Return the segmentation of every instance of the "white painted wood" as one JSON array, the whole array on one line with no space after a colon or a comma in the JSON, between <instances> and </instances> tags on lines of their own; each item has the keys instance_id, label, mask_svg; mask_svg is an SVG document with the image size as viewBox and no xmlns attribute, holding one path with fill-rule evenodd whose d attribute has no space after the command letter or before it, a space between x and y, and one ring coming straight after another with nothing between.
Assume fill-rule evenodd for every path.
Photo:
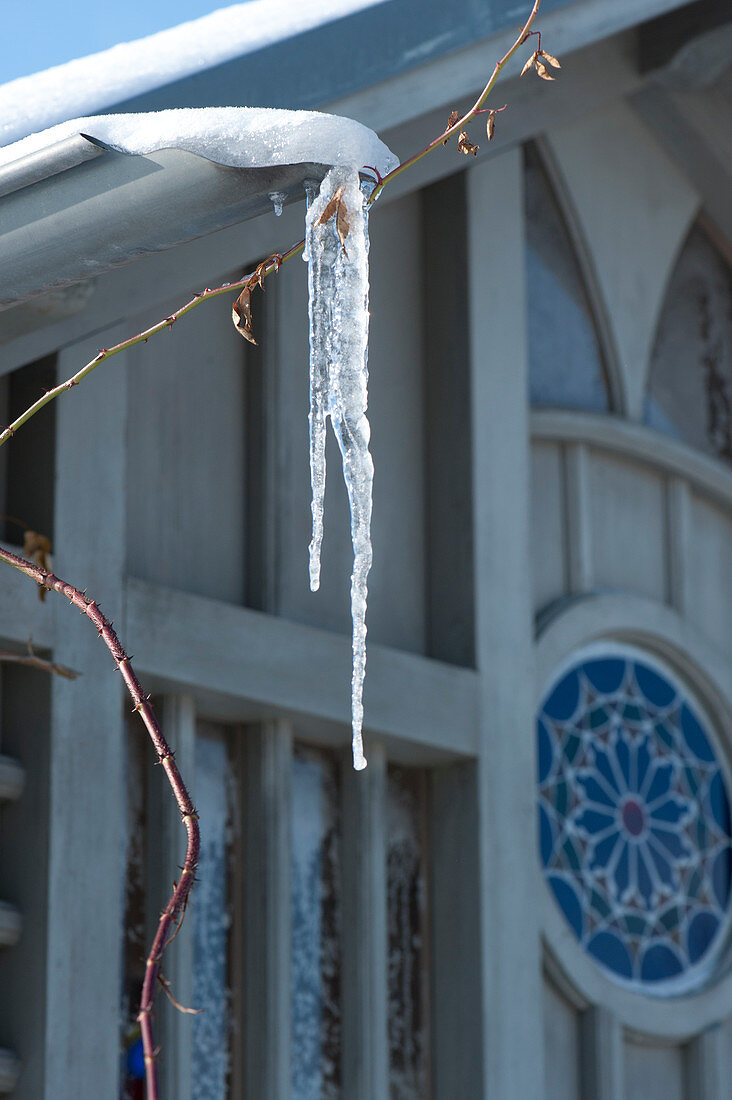
<instances>
[{"instance_id":1,"label":"white painted wood","mask_svg":"<svg viewBox=\"0 0 732 1100\"><path fill-rule=\"evenodd\" d=\"M15 801L21 796L25 781L25 771L22 765L11 757L0 755L0 801Z\"/></svg>"},{"instance_id":2,"label":"white painted wood","mask_svg":"<svg viewBox=\"0 0 732 1100\"><path fill-rule=\"evenodd\" d=\"M185 853L186 836L179 811L162 768L153 768L148 778L147 807L147 895L151 919L147 942L152 942L158 915L169 898L173 882L178 880ZM156 1014L156 1042L161 1047L160 1064L161 1096L164 1100L191 1100L191 1054L193 1016L177 1011L160 990L157 995ZM185 695L166 695L159 709L161 727L173 751L182 776L195 802L195 707L192 697ZM174 941L166 951L162 966L162 971L176 1000L185 1007L193 1005L193 915L188 912Z\"/></svg>"},{"instance_id":3,"label":"white painted wood","mask_svg":"<svg viewBox=\"0 0 732 1100\"><path fill-rule=\"evenodd\" d=\"M692 499L688 481L675 475L667 480L666 487L667 561L667 600L682 616L691 610L690 579L691 557L694 534L692 526Z\"/></svg>"},{"instance_id":4,"label":"white painted wood","mask_svg":"<svg viewBox=\"0 0 732 1100\"><path fill-rule=\"evenodd\" d=\"M705 455L686 445L645 427L613 417L571 411L543 409L531 411L531 431L533 440L575 441L588 443L591 450L606 451L641 462L656 470L688 479L692 486L703 491L704 495L732 509L732 471L728 464Z\"/></svg>"},{"instance_id":5,"label":"white painted wood","mask_svg":"<svg viewBox=\"0 0 732 1100\"><path fill-rule=\"evenodd\" d=\"M244 464L244 342L231 323L231 304L223 299L199 309L147 344L141 344L125 353L129 373L128 480L128 570L152 582L169 583L183 590L238 603L243 601L245 569ZM127 321L128 332L139 331L172 310L178 302L170 301Z\"/></svg>"},{"instance_id":6,"label":"white painted wood","mask_svg":"<svg viewBox=\"0 0 732 1100\"><path fill-rule=\"evenodd\" d=\"M586 1100L624 1100L623 1083L623 1047L622 1030L618 1021L609 1010L601 1005L588 1008L582 1015L580 1029L581 1041L582 1097Z\"/></svg>"},{"instance_id":7,"label":"white painted wood","mask_svg":"<svg viewBox=\"0 0 732 1100\"><path fill-rule=\"evenodd\" d=\"M553 443L536 442L531 448L532 534L531 541L534 587L534 603L537 611L566 593L565 545L567 537L566 530L565 494L563 490L562 456L560 447Z\"/></svg>"},{"instance_id":8,"label":"white painted wood","mask_svg":"<svg viewBox=\"0 0 732 1100\"><path fill-rule=\"evenodd\" d=\"M431 1017L430 1024L432 1042L431 1065L433 1096L438 1097L482 1097L484 1074L484 1013L483 968L480 964L483 929L481 914L484 893L475 886L480 880L483 837L476 828L479 817L478 766L472 762L432 769L429 778L428 849L430 862L429 879L431 969L430 978Z\"/></svg>"},{"instance_id":9,"label":"white painted wood","mask_svg":"<svg viewBox=\"0 0 732 1100\"><path fill-rule=\"evenodd\" d=\"M723 1026L716 1026L703 1032L690 1043L686 1052L686 1095L693 1100L721 1100L728 1095L729 1089L728 1067L729 1055L729 1035Z\"/></svg>"},{"instance_id":10,"label":"white painted wood","mask_svg":"<svg viewBox=\"0 0 732 1100\"><path fill-rule=\"evenodd\" d=\"M343 1094L365 1100L381 1100L389 1094L387 959L388 955L386 873L386 757L382 746L373 742L368 749L368 768L356 773L349 755L343 761Z\"/></svg>"},{"instance_id":11,"label":"white painted wood","mask_svg":"<svg viewBox=\"0 0 732 1100\"><path fill-rule=\"evenodd\" d=\"M624 1082L623 1095L626 1100L684 1100L684 1075L683 1052L682 1047L641 1045L634 1042L625 1042L624 1047Z\"/></svg>"},{"instance_id":12,"label":"white painted wood","mask_svg":"<svg viewBox=\"0 0 732 1100\"><path fill-rule=\"evenodd\" d=\"M536 895L534 717L531 695L526 689L533 676L533 630L530 588L529 535L530 487L523 253L522 170L520 151L514 149L493 163L469 169L467 193L470 232L468 258L473 427L477 658L480 680L479 802L478 824L481 852L482 979L484 1039L483 1092L476 1088L475 1096L540 1097L544 1080L541 1005L541 965Z\"/></svg>"},{"instance_id":13,"label":"white painted wood","mask_svg":"<svg viewBox=\"0 0 732 1100\"><path fill-rule=\"evenodd\" d=\"M655 473L639 465L595 451L591 456L591 489L590 494L594 577L596 586L637 592L658 600L663 600L666 592L665 573L665 546L666 538L663 482Z\"/></svg>"},{"instance_id":14,"label":"white painted wood","mask_svg":"<svg viewBox=\"0 0 732 1100\"><path fill-rule=\"evenodd\" d=\"M447 55L332 103L327 109L359 120L380 132L442 103L467 97L485 84L494 63L514 41L521 21L529 12L527 7L516 12L516 25L487 40ZM615 0L610 7L602 0L586 0L580 5L573 5L554 12L541 12L541 27L546 47L562 57L593 42L607 38L639 23L680 6L685 0ZM501 89L501 102L514 100ZM612 82L615 94L623 94Z\"/></svg>"},{"instance_id":15,"label":"white painted wood","mask_svg":"<svg viewBox=\"0 0 732 1100\"><path fill-rule=\"evenodd\" d=\"M236 863L242 873L234 876L235 906L243 918L232 931L234 957L238 983L237 1004L244 1027L234 1046L234 1095L250 1098L270 1097L274 1100L290 1100L291 993L290 988L291 944L291 898L290 877L292 730L286 722L278 721L244 729L241 740L242 802L242 823Z\"/></svg>"},{"instance_id":16,"label":"white painted wood","mask_svg":"<svg viewBox=\"0 0 732 1100\"><path fill-rule=\"evenodd\" d=\"M692 494L691 521L694 533L689 552L689 619L715 643L729 653L732 648L732 628L728 611L732 597L732 519L727 511L720 508L700 495Z\"/></svg>"},{"instance_id":17,"label":"white painted wood","mask_svg":"<svg viewBox=\"0 0 732 1100\"><path fill-rule=\"evenodd\" d=\"M646 376L650 352L667 279L680 246L699 207L699 197L630 107L620 101L571 125L551 130L549 141L573 202L591 253L618 352L629 417L641 419Z\"/></svg>"},{"instance_id":18,"label":"white painted wood","mask_svg":"<svg viewBox=\"0 0 732 1100\"><path fill-rule=\"evenodd\" d=\"M45 1100L75 1100L82 1096L115 1096L118 1087L124 846L124 728L122 679L90 622L55 596L53 600L57 637L54 658L84 674L77 682L52 678L51 770L47 962ZM60 400L57 409L55 543L54 566L60 576L88 590L123 633L123 592L125 505L126 372L122 363L105 373L95 374ZM113 329L100 339L71 347L59 354L59 373L65 377L93 356L100 343L113 343L121 334Z\"/></svg>"},{"instance_id":19,"label":"white painted wood","mask_svg":"<svg viewBox=\"0 0 732 1100\"><path fill-rule=\"evenodd\" d=\"M564 476L566 509L567 569L569 594L576 595L592 590L594 577L593 557L592 510L590 458L587 449L583 444L569 444L564 449Z\"/></svg>"},{"instance_id":20,"label":"white painted wood","mask_svg":"<svg viewBox=\"0 0 732 1100\"><path fill-rule=\"evenodd\" d=\"M580 1100L580 1051L578 1014L553 987L550 982L545 981L543 987L544 1043L544 1062L546 1075L544 1093L545 1100Z\"/></svg>"},{"instance_id":21,"label":"white painted wood","mask_svg":"<svg viewBox=\"0 0 732 1100\"><path fill-rule=\"evenodd\" d=\"M297 624L269 615L131 580L126 587L129 632L134 641L137 665L157 688L192 691L204 713L225 713L236 721L267 708L302 714L342 725L343 741L350 740L350 693L351 659L350 637ZM366 730L457 755L473 755L476 746L477 680L475 672L377 645L369 646L365 696Z\"/></svg>"}]
</instances>

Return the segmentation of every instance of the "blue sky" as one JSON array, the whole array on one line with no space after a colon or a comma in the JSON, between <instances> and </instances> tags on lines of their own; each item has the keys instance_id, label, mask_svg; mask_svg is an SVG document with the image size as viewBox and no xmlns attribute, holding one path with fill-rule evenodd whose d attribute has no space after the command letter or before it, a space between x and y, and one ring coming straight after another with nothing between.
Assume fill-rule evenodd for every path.
<instances>
[{"instance_id":1,"label":"blue sky","mask_svg":"<svg viewBox=\"0 0 732 1100\"><path fill-rule=\"evenodd\" d=\"M124 0L113 4L106 0L0 0L0 84L8 81L90 53L105 49L119 42L132 40L201 16L228 5L233 0Z\"/></svg>"}]
</instances>

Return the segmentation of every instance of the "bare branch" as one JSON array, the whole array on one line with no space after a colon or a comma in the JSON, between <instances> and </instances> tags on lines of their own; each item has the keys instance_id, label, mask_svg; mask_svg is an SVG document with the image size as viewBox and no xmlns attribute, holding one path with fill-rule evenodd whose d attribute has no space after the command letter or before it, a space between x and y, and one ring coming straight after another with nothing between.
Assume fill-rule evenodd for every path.
<instances>
[{"instance_id":1,"label":"bare branch","mask_svg":"<svg viewBox=\"0 0 732 1100\"><path fill-rule=\"evenodd\" d=\"M87 616L108 648L139 714L153 743L159 762L164 769L178 805L187 835L186 855L180 878L160 918L157 931L148 956L138 1016L143 1043L148 1100L159 1100L156 1058L152 1024L152 1010L159 971L170 928L184 907L195 879L200 847L200 838L197 813L175 762L174 755L162 733L151 705L149 696L145 695L112 626L95 601L77 588L41 567L0 547L0 559L48 590L60 593Z\"/></svg>"}]
</instances>

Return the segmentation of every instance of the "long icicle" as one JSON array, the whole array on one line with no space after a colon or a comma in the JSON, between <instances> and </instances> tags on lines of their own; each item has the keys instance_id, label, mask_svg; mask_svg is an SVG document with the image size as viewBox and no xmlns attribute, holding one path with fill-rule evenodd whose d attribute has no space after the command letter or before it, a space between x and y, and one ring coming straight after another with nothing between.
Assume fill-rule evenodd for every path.
<instances>
[{"instance_id":1,"label":"long icicle","mask_svg":"<svg viewBox=\"0 0 732 1100\"><path fill-rule=\"evenodd\" d=\"M368 285L368 248L367 217L357 171L335 167L327 176L307 216L310 285L311 389L311 463L317 463L324 441L313 427L319 428L317 416L322 406L312 398L326 377L327 408L342 455L343 471L349 498L354 561L351 582L351 605L353 629L352 714L353 766L359 771L366 766L362 742L363 696L366 656L366 628L367 580L372 560L370 533L372 502L373 464L369 450L370 428L367 417ZM321 480L313 475L313 538L310 563L312 586L315 550L319 577L319 543L315 535L322 536L322 498L317 495L324 486L324 461ZM337 211L321 224L321 220L339 194Z\"/></svg>"},{"instance_id":2,"label":"long icicle","mask_svg":"<svg viewBox=\"0 0 732 1100\"><path fill-rule=\"evenodd\" d=\"M311 591L317 591L320 584L321 550L323 535L324 504L326 475L326 420L328 413L328 390L330 339L333 306L335 266L338 245L330 225L315 225L315 215L306 217L306 237L303 257L308 263L309 315L310 333L310 395L309 428L312 503L312 537L309 547L309 573ZM308 210L314 205L314 192L311 184L307 188Z\"/></svg>"}]
</instances>

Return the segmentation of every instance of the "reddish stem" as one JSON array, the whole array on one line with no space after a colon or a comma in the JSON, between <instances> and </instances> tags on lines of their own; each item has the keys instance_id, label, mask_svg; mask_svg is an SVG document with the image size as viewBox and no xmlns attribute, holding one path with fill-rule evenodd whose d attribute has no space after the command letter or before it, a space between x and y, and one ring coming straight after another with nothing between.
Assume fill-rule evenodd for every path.
<instances>
[{"instance_id":1,"label":"reddish stem","mask_svg":"<svg viewBox=\"0 0 732 1100\"><path fill-rule=\"evenodd\" d=\"M139 713L152 741L160 763L164 768L178 805L187 834L187 848L181 876L160 918L157 931L147 959L138 1020L140 1025L143 1044L146 1074L147 1100L159 1100L156 1058L152 1022L152 1012L160 965L171 927L185 905L194 881L199 856L200 840L197 814L174 759L174 755L161 731L148 697L144 694L127 656L111 624L94 600L90 600L82 591L48 571L0 547L0 560L12 566L46 589L57 592L65 596L89 618L106 644L134 702L134 710Z\"/></svg>"}]
</instances>

